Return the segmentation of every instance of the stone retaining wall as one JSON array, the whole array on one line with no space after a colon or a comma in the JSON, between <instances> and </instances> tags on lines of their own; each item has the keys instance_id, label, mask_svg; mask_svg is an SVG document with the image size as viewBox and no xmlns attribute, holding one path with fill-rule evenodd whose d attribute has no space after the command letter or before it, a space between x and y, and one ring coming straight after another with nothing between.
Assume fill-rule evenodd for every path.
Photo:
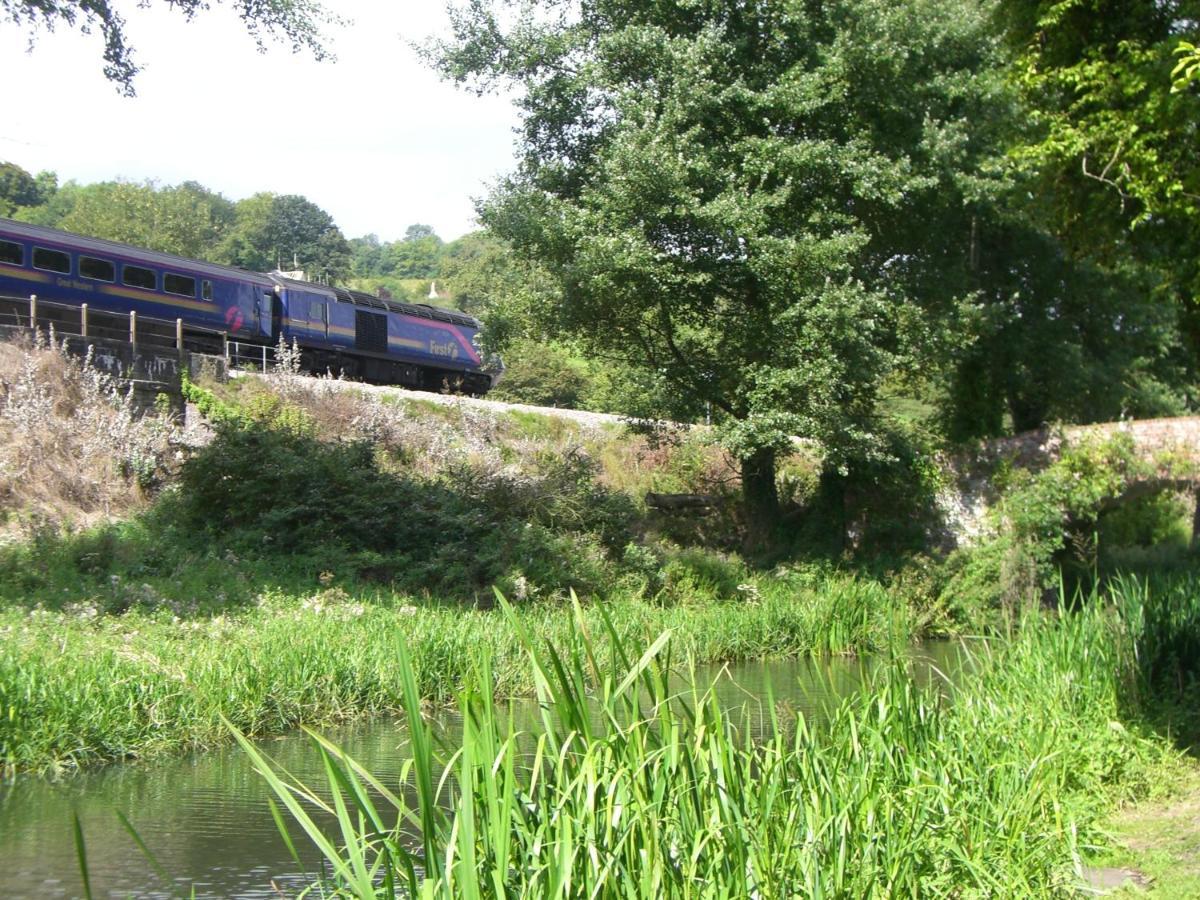
<instances>
[{"instance_id":1,"label":"stone retaining wall","mask_svg":"<svg viewBox=\"0 0 1200 900\"><path fill-rule=\"evenodd\" d=\"M1167 455L1193 460L1200 466L1200 416L1118 422L1040 430L987 441L944 460L945 467L951 474L951 482L939 495L938 502L944 523L944 532L941 536L944 549L971 544L990 533L989 511L998 498L993 486L993 476L998 466L1004 464L1037 471L1047 466L1058 458L1063 442L1076 443L1091 438L1102 440L1118 432L1129 433L1133 438L1135 450L1143 460L1152 461Z\"/></svg>"}]
</instances>

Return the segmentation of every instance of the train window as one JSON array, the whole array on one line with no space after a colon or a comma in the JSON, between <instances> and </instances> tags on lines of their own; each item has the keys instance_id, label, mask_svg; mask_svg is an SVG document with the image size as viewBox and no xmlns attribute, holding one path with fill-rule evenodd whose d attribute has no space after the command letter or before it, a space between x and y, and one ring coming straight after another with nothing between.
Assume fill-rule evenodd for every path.
<instances>
[{"instance_id":1,"label":"train window","mask_svg":"<svg viewBox=\"0 0 1200 900\"><path fill-rule=\"evenodd\" d=\"M201 293L202 299L211 301L213 298L213 286L211 280L201 280Z\"/></svg>"},{"instance_id":2,"label":"train window","mask_svg":"<svg viewBox=\"0 0 1200 900\"><path fill-rule=\"evenodd\" d=\"M314 320L323 322L325 318L325 303L318 301L312 301L310 304L309 316L310 320Z\"/></svg>"},{"instance_id":3,"label":"train window","mask_svg":"<svg viewBox=\"0 0 1200 900\"><path fill-rule=\"evenodd\" d=\"M81 277L108 282L115 282L115 265L110 261L80 255L79 260L79 273Z\"/></svg>"},{"instance_id":4,"label":"train window","mask_svg":"<svg viewBox=\"0 0 1200 900\"><path fill-rule=\"evenodd\" d=\"M157 281L155 273L151 270L142 267L130 265L124 265L122 269L122 278L125 285L153 290L157 290Z\"/></svg>"},{"instance_id":5,"label":"train window","mask_svg":"<svg viewBox=\"0 0 1200 900\"><path fill-rule=\"evenodd\" d=\"M0 263L6 263L19 266L24 265L23 252L23 246L17 243L6 241L0 241Z\"/></svg>"},{"instance_id":6,"label":"train window","mask_svg":"<svg viewBox=\"0 0 1200 900\"><path fill-rule=\"evenodd\" d=\"M59 251L35 246L33 253L33 267L43 270L69 274L71 269L69 254Z\"/></svg>"},{"instance_id":7,"label":"train window","mask_svg":"<svg viewBox=\"0 0 1200 900\"><path fill-rule=\"evenodd\" d=\"M196 280L191 277L170 273L164 273L164 291L181 296L196 297Z\"/></svg>"}]
</instances>

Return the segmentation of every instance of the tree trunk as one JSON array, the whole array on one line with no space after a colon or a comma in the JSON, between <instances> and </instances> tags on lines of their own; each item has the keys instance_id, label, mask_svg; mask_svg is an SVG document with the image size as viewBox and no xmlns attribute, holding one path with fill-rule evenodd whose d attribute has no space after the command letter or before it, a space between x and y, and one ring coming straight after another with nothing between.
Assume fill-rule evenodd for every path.
<instances>
[{"instance_id":1,"label":"tree trunk","mask_svg":"<svg viewBox=\"0 0 1200 900\"><path fill-rule=\"evenodd\" d=\"M746 550L750 553L764 553L770 550L775 540L780 519L780 511L776 481L776 452L765 448L742 460L741 467L743 495L747 519Z\"/></svg>"}]
</instances>

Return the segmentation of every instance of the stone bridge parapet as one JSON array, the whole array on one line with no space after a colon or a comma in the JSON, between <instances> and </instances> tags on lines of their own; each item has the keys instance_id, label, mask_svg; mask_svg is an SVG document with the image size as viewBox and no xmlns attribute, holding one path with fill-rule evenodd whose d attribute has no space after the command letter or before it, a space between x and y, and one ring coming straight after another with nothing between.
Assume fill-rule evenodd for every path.
<instances>
[{"instance_id":1,"label":"stone bridge parapet","mask_svg":"<svg viewBox=\"0 0 1200 900\"><path fill-rule=\"evenodd\" d=\"M1039 429L1014 436L989 440L947 456L943 461L950 478L937 498L944 524L943 543L946 549L971 544L990 533L993 526L989 512L999 498L994 481L997 470L1003 465L1038 472L1058 459L1064 444L1076 444L1090 440L1102 441L1118 433L1130 434L1138 458L1154 464L1154 473L1137 479L1121 500L1163 488L1197 491L1200 487L1196 474L1200 469L1200 416L1191 416ZM1194 528L1200 528L1200 507L1199 503L1194 515ZM1180 464L1190 469L1190 475L1180 476Z\"/></svg>"}]
</instances>

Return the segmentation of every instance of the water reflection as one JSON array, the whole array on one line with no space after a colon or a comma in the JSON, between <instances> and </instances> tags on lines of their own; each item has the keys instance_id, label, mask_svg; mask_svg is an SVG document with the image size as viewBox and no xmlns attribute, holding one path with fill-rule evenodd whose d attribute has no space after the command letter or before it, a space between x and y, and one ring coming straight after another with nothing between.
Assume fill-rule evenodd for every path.
<instances>
[{"instance_id":1,"label":"water reflection","mask_svg":"<svg viewBox=\"0 0 1200 900\"><path fill-rule=\"evenodd\" d=\"M72 816L77 811L85 834L93 896L151 898L194 895L199 898L275 898L296 895L319 869L319 860L300 833L294 836L304 866L297 866L280 837L266 801L270 791L236 747L226 748L160 764L119 766L55 783L26 779L0 787L0 896L56 899L83 895L72 837ZM769 662L705 668L697 673L699 684L712 684L720 702L726 709L745 709L750 727L757 730L766 724L768 687L778 706L819 720L823 707L859 687L878 663L868 658ZM404 729L399 722L378 720L331 732L329 736L387 784L397 778L406 754ZM321 762L307 737L290 736L262 743L263 749L303 782L322 783ZM932 644L914 654L913 674L916 681L926 684L954 666L953 645ZM113 811L123 811L175 883L165 885L155 874ZM538 728L537 705L524 700L513 705L515 727L529 731ZM461 729L454 714L439 715L436 730L451 743Z\"/></svg>"}]
</instances>

